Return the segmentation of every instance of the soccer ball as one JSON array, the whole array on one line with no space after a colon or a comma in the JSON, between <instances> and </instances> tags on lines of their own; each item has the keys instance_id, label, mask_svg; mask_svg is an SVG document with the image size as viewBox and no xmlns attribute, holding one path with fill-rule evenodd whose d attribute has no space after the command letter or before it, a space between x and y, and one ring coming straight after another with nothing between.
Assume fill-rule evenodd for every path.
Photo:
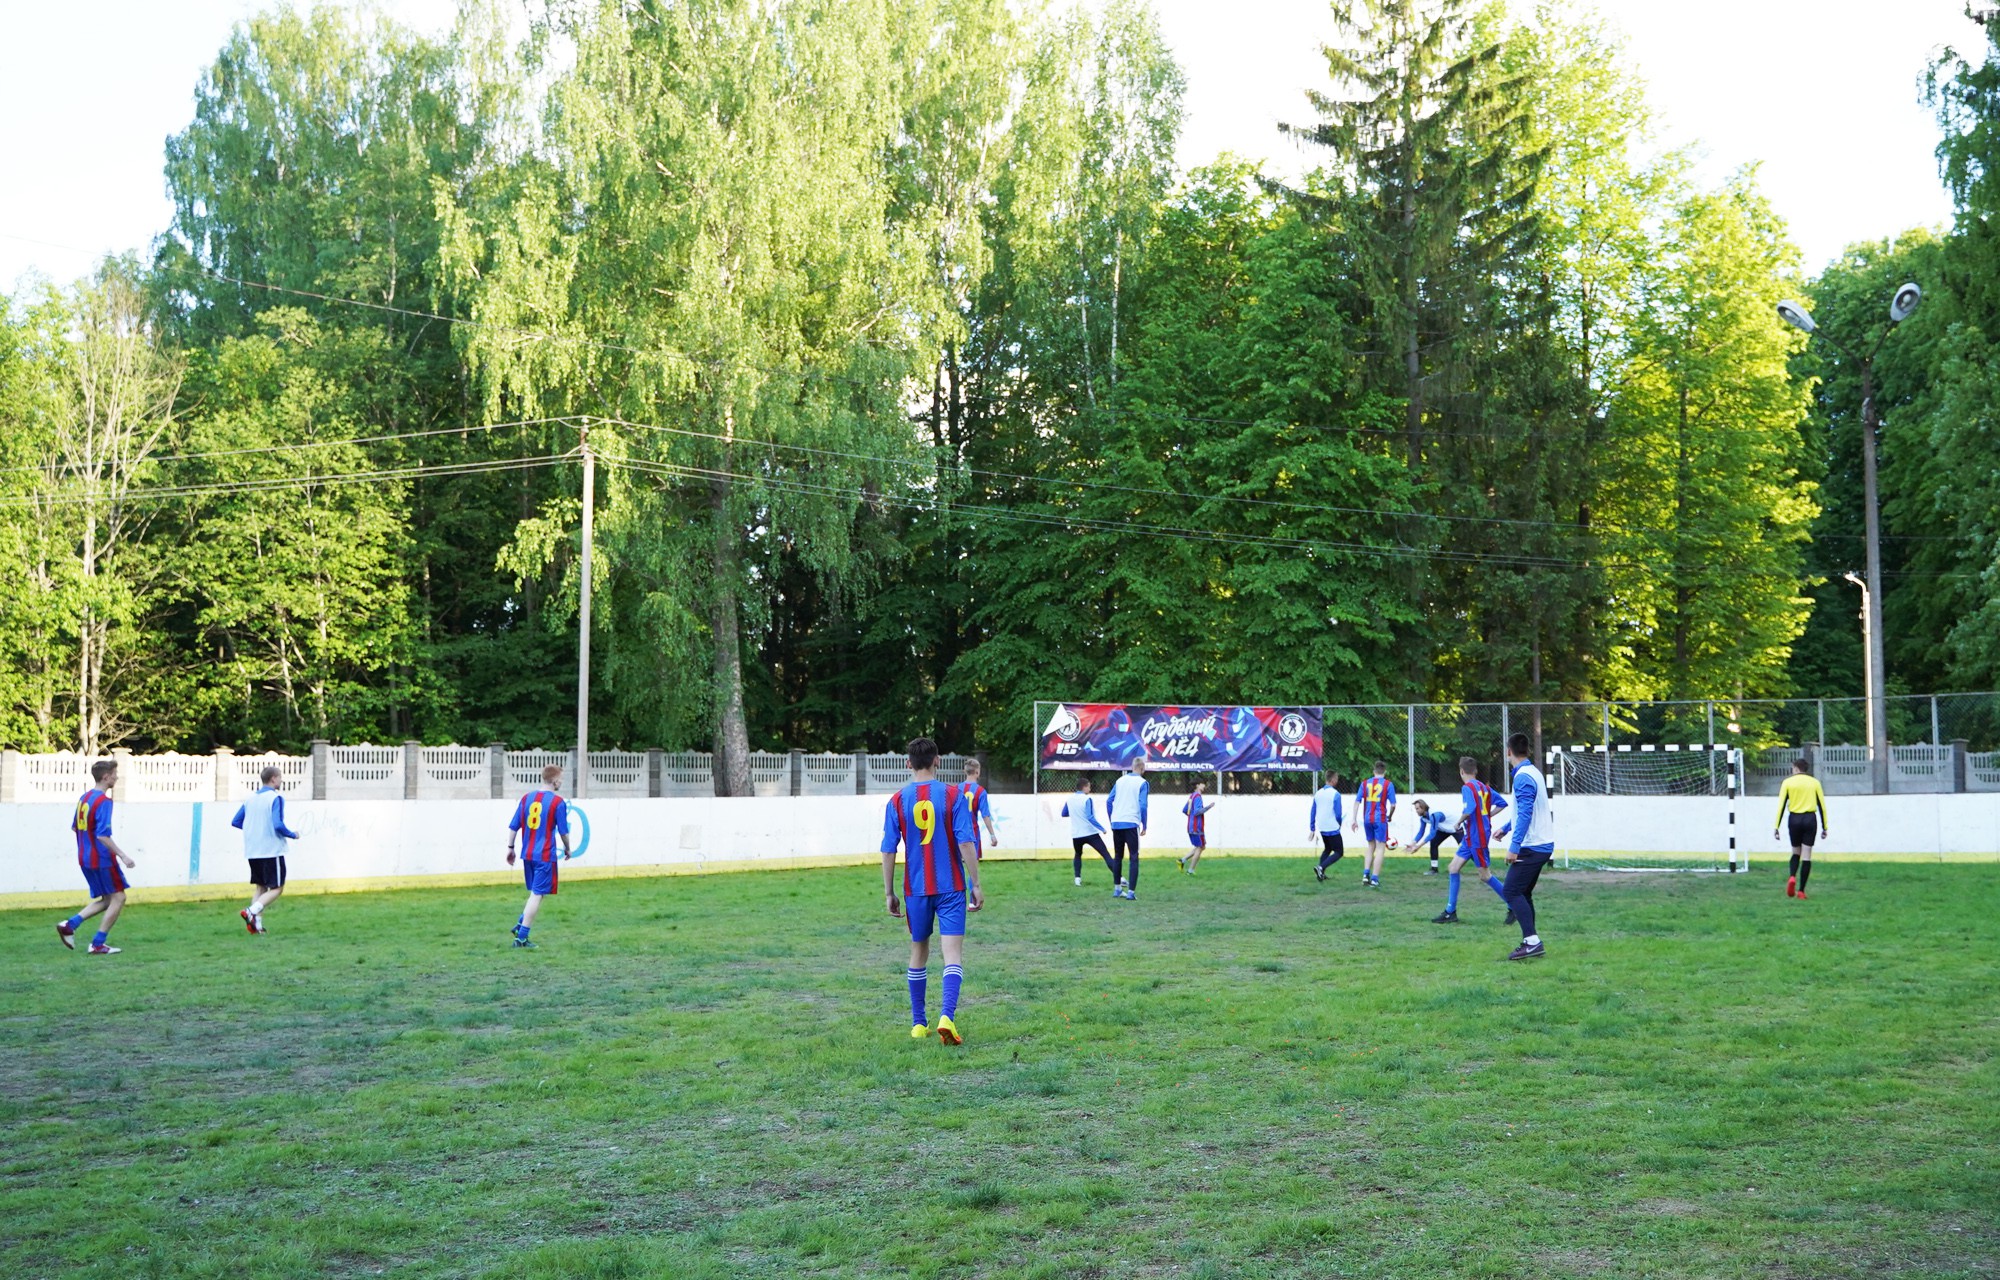
<instances>
[{"instance_id":1,"label":"soccer ball","mask_svg":"<svg viewBox=\"0 0 2000 1280\"><path fill-rule=\"evenodd\" d=\"M1400 843L1396 838L1392 837L1386 842L1386 847L1391 850L1400 849Z\"/></svg>"}]
</instances>

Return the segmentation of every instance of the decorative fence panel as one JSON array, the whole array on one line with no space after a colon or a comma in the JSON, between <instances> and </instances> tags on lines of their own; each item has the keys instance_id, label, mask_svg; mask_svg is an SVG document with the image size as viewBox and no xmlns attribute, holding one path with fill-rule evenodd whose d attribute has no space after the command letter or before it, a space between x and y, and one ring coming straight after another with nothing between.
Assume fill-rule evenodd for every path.
<instances>
[{"instance_id":1,"label":"decorative fence panel","mask_svg":"<svg viewBox=\"0 0 2000 1280\"><path fill-rule=\"evenodd\" d=\"M806 754L802 756L801 794L811 796L856 795L856 760L852 754L824 754Z\"/></svg>"},{"instance_id":2,"label":"decorative fence panel","mask_svg":"<svg viewBox=\"0 0 2000 1280\"><path fill-rule=\"evenodd\" d=\"M230 756L226 775L215 796L222 800L240 799L262 788L262 770L274 766L280 769L283 775L280 785L282 791L296 796L309 794L311 783L311 758L273 754Z\"/></svg>"},{"instance_id":3,"label":"decorative fence panel","mask_svg":"<svg viewBox=\"0 0 2000 1280\"><path fill-rule=\"evenodd\" d=\"M563 768L567 773L571 768L572 752L538 751L505 751L505 784L503 794L512 797L543 786L543 770L551 766Z\"/></svg>"},{"instance_id":4,"label":"decorative fence panel","mask_svg":"<svg viewBox=\"0 0 2000 1280\"><path fill-rule=\"evenodd\" d=\"M15 799L24 802L74 801L81 793L93 785L90 773L91 758L75 753L21 755L14 792Z\"/></svg>"},{"instance_id":5,"label":"decorative fence panel","mask_svg":"<svg viewBox=\"0 0 2000 1280\"><path fill-rule=\"evenodd\" d=\"M907 756L901 753L880 753L867 756L866 790L870 794L881 794L896 791L909 780L909 769Z\"/></svg>"},{"instance_id":6,"label":"decorative fence panel","mask_svg":"<svg viewBox=\"0 0 2000 1280\"><path fill-rule=\"evenodd\" d=\"M1890 751L1890 793L1914 793L1949 792L1954 789L1953 770L1953 748L1948 745L1919 745L1893 746Z\"/></svg>"},{"instance_id":7,"label":"decorative fence panel","mask_svg":"<svg viewBox=\"0 0 2000 1280\"><path fill-rule=\"evenodd\" d=\"M405 795L404 761L401 747L364 745L360 746L335 746L328 749L326 795L327 799L402 799Z\"/></svg>"},{"instance_id":8,"label":"decorative fence panel","mask_svg":"<svg viewBox=\"0 0 2000 1280\"><path fill-rule=\"evenodd\" d=\"M492 795L492 769L491 752L484 747L451 746L421 748L419 755L418 796L425 799L490 799Z\"/></svg>"},{"instance_id":9,"label":"decorative fence panel","mask_svg":"<svg viewBox=\"0 0 2000 1280\"><path fill-rule=\"evenodd\" d=\"M751 751L750 756L750 769L753 795L769 797L788 796L792 793L791 778L791 758L789 753Z\"/></svg>"},{"instance_id":10,"label":"decorative fence panel","mask_svg":"<svg viewBox=\"0 0 2000 1280\"><path fill-rule=\"evenodd\" d=\"M670 797L693 798L713 796L715 792L713 755L706 752L668 752L662 757L661 795Z\"/></svg>"},{"instance_id":11,"label":"decorative fence panel","mask_svg":"<svg viewBox=\"0 0 2000 1280\"><path fill-rule=\"evenodd\" d=\"M125 757L120 764L120 789L124 800L139 802L191 802L212 800L215 795L215 756L162 755Z\"/></svg>"},{"instance_id":12,"label":"decorative fence panel","mask_svg":"<svg viewBox=\"0 0 2000 1280\"><path fill-rule=\"evenodd\" d=\"M587 798L646 798L649 793L647 754L640 752L594 752L588 754L589 779L586 794Z\"/></svg>"},{"instance_id":13,"label":"decorative fence panel","mask_svg":"<svg viewBox=\"0 0 2000 1280\"><path fill-rule=\"evenodd\" d=\"M1967 754L1966 790L1983 792L2000 791L2000 750L1983 752L1973 752Z\"/></svg>"}]
</instances>

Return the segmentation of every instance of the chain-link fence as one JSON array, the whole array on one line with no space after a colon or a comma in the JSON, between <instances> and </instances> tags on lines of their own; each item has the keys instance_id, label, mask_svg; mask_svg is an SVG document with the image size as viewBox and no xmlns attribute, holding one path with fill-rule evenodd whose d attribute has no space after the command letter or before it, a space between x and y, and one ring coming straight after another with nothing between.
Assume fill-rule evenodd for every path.
<instances>
[{"instance_id":1,"label":"chain-link fence","mask_svg":"<svg viewBox=\"0 0 2000 1280\"><path fill-rule=\"evenodd\" d=\"M1740 747L1743 751L1747 793L1773 794L1795 759L1809 754L1831 792L1860 793L1870 790L1866 701L1859 698L1637 702L1495 703L1325 706L1324 767L1351 784L1381 761L1400 786L1423 792L1457 790L1459 758L1471 756L1487 779L1501 777L1504 742L1513 732L1528 735L1534 759L1545 760L1553 748L1687 745ZM1901 695L1886 700L1892 792L1988 790L1989 760L2000 748L2000 693Z\"/></svg>"}]
</instances>

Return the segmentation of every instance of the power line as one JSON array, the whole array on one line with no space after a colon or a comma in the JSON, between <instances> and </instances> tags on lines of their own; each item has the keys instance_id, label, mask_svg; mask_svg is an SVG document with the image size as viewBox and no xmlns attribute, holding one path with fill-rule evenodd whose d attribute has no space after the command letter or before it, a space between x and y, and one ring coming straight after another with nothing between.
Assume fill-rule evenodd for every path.
<instances>
[{"instance_id":1,"label":"power line","mask_svg":"<svg viewBox=\"0 0 2000 1280\"><path fill-rule=\"evenodd\" d=\"M263 493L352 484L382 484L408 479L467 476L497 472L533 469L569 461L574 455L567 453L522 458L490 459L458 464L434 464L353 472L269 477L195 485L147 487L137 485L118 494L54 494L0 498L0 508L35 509L62 506L96 506L251 493Z\"/></svg>"}]
</instances>

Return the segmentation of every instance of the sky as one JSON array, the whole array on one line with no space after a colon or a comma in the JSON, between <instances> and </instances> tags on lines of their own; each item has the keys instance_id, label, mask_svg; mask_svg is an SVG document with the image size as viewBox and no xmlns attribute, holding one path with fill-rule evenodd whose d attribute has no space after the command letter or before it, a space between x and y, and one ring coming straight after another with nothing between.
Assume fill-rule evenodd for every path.
<instances>
[{"instance_id":1,"label":"sky","mask_svg":"<svg viewBox=\"0 0 2000 1280\"><path fill-rule=\"evenodd\" d=\"M1948 221L1951 208L1933 157L1938 127L1919 97L1919 79L1941 45L1978 46L1979 30L1963 16L1963 0L1596 0L1594 7L1629 39L1629 59L1648 83L1666 146L1697 144L1702 180L1715 183L1744 164L1761 163L1760 181L1815 271L1851 244ZM193 86L237 21L266 5L260 0L47 0L11 7L0 51L0 291L33 272L61 281L83 274L104 253L144 248L172 217L161 174L163 141L191 116ZM1154 0L1167 36L1189 79L1180 161L1195 166L1226 150L1295 174L1307 161L1274 126L1306 119L1305 89L1326 82L1318 49L1331 35L1326 0ZM377 7L420 29L442 31L449 23L455 0L379 0Z\"/></svg>"}]
</instances>

